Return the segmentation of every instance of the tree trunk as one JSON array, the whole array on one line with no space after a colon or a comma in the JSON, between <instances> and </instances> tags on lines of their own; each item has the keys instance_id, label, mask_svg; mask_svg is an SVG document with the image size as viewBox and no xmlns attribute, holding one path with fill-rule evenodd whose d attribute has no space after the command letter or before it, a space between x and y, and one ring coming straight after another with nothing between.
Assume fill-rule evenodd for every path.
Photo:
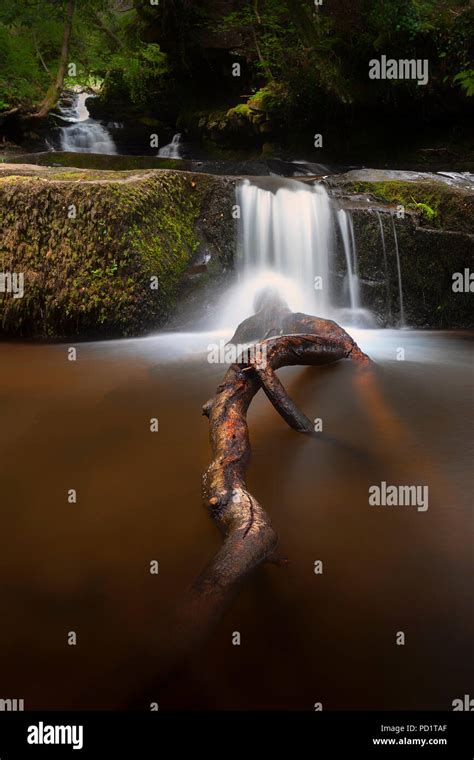
<instances>
[{"instance_id":1,"label":"tree trunk","mask_svg":"<svg viewBox=\"0 0 474 760\"><path fill-rule=\"evenodd\" d=\"M69 54L70 39L72 30L73 18L75 7L75 0L68 0L66 8L66 16L58 71L55 81L50 87L36 115L39 119L47 115L52 108L56 105L63 86Z\"/></svg>"}]
</instances>

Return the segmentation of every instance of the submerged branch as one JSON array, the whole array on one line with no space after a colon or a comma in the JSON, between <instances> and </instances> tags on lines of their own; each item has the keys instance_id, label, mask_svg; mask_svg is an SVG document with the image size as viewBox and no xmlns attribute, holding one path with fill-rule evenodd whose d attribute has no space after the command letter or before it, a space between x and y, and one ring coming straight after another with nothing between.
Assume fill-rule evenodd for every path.
<instances>
[{"instance_id":1,"label":"submerged branch","mask_svg":"<svg viewBox=\"0 0 474 760\"><path fill-rule=\"evenodd\" d=\"M185 663L188 657L206 639L240 589L243 581L263 563L284 564L277 552L278 535L263 507L247 488L246 473L251 453L246 411L261 387L275 408L290 427L300 432L309 433L313 431L311 422L297 407L274 372L284 366L325 365L348 357L363 369L372 363L347 333L334 322L302 314L292 314L285 303L269 292L260 297L258 313L238 326L235 336L280 331L285 324L291 330L290 334L281 334L261 340L255 346L250 359L245 352L228 369L214 397L204 404L202 413L209 418L212 460L203 477L203 499L224 539L221 547L188 590L172 622L167 626L162 646L159 684L163 686ZM159 686L155 678L153 684L145 693L148 698ZM143 691L134 704L142 706L145 696Z\"/></svg>"},{"instance_id":2,"label":"submerged branch","mask_svg":"<svg viewBox=\"0 0 474 760\"><path fill-rule=\"evenodd\" d=\"M258 331L268 332L268 324L278 322L277 315L280 307L281 327L288 328L288 333L263 340L255 346L254 358L244 361L242 356L230 366L214 398L204 405L202 413L209 417L211 446L213 458L203 477L203 498L224 538L222 547L192 586L188 595L188 612L202 635L218 620L224 608L235 595L243 580L263 562L276 560L277 534L266 512L247 488L245 476L251 452L246 414L253 398L261 387L275 408L287 423L298 432L310 433L314 430L311 422L288 395L275 372L280 367L294 365L324 365L348 357L360 367L368 366L370 361L348 334L334 322L302 314L292 314L284 303L266 295L261 311L240 325L235 335Z\"/></svg>"}]
</instances>

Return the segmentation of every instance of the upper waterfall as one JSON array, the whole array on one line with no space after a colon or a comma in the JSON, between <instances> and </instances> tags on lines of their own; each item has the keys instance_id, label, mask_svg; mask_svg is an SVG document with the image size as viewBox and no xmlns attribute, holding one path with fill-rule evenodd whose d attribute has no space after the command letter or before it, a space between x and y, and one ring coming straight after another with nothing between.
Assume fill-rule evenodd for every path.
<instances>
[{"instance_id":1,"label":"upper waterfall","mask_svg":"<svg viewBox=\"0 0 474 760\"><path fill-rule=\"evenodd\" d=\"M58 110L60 118L68 123L60 129L60 149L64 151L107 154L116 154L116 146L108 131L97 121L89 117L89 112L85 104L86 99L92 96L87 92L73 93L71 105L59 105Z\"/></svg>"},{"instance_id":2,"label":"upper waterfall","mask_svg":"<svg viewBox=\"0 0 474 760\"><path fill-rule=\"evenodd\" d=\"M158 157L165 157L175 159L181 159L181 133L176 133L173 137L171 142L161 148L158 152Z\"/></svg>"}]
</instances>

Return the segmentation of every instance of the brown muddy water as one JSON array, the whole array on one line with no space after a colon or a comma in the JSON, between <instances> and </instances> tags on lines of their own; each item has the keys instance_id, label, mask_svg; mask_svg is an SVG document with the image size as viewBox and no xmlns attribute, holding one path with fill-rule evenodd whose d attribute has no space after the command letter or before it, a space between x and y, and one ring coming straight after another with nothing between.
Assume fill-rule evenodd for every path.
<instances>
[{"instance_id":1,"label":"brown muddy water","mask_svg":"<svg viewBox=\"0 0 474 760\"><path fill-rule=\"evenodd\" d=\"M288 567L263 566L246 584L207 642L155 695L161 709L311 709L319 701L325 709L451 709L452 700L473 692L472 642L474 631L473 596L472 428L472 366L469 334L380 331L357 331L356 338L377 363L376 390L360 388L349 362L322 368L290 368L279 373L292 395L311 418L322 418L323 432L309 438L289 430L260 392L248 413L253 454L248 486L269 513L280 535L281 553L289 559ZM67 360L67 345L0 344L0 434L1 554L0 698L24 698L26 709L123 707L153 675L153 659L143 661L143 652L159 650L171 610L220 544L220 536L200 501L200 478L209 461L208 422L201 414L201 404L214 394L225 367L207 363L208 335L163 335L148 339L79 344L76 363ZM429 508L422 512L415 506L373 506L368 503L368 488L381 483L429 486ZM151 417L159 418L159 433L149 432ZM68 489L77 489L77 504L67 502ZM399 346L405 347L405 362L394 359ZM149 564L158 559L159 575L150 575ZM68 632L77 634L77 646L68 646ZM234 631L241 633L241 646L231 645ZM323 561L323 574L313 572L316 560ZM405 646L395 643L398 632L405 633Z\"/></svg>"}]
</instances>

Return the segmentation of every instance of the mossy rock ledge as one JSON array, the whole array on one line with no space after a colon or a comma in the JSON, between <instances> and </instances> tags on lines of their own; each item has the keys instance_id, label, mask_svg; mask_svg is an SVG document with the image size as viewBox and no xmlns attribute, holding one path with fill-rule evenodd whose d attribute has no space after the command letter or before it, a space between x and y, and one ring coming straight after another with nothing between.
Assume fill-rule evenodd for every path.
<instances>
[{"instance_id":1,"label":"mossy rock ledge","mask_svg":"<svg viewBox=\"0 0 474 760\"><path fill-rule=\"evenodd\" d=\"M232 217L234 179L169 170L111 172L12 165L0 166L1 272L24 274L24 297L14 298L11 292L0 293L0 334L42 338L132 336L144 334L163 324L171 314L180 296L192 280L194 288L211 277L218 277L231 263L234 245L234 223Z\"/></svg>"},{"instance_id":2,"label":"mossy rock ledge","mask_svg":"<svg viewBox=\"0 0 474 760\"><path fill-rule=\"evenodd\" d=\"M411 327L430 328L472 328L474 322L471 291L465 287L461 292L453 287L454 278L474 271L474 191L468 186L457 185L436 175L392 172L381 170L358 170L328 178L326 182L331 193L341 205L351 211L357 248L359 282L362 304L372 312L379 327L397 326L403 323L400 299L400 278L402 285L405 323ZM336 276L343 282L346 272L346 263L343 248L340 243L334 266Z\"/></svg>"}]
</instances>

